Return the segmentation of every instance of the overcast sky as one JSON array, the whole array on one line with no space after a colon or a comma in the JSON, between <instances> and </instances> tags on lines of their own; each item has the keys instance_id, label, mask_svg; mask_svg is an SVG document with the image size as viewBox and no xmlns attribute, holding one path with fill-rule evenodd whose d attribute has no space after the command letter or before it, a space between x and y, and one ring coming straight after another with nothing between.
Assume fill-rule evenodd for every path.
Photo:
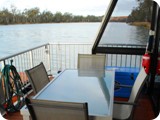
<instances>
[{"instance_id":1,"label":"overcast sky","mask_svg":"<svg viewBox=\"0 0 160 120\"><path fill-rule=\"evenodd\" d=\"M75 15L86 15L90 14L97 15L104 15L106 9L110 0L0 0L0 9L5 8L10 8L11 4L12 5L16 7L20 10L25 10L23 9L28 8L39 7L41 11L48 10L54 13L58 11L63 12L61 13L67 12L71 13Z\"/></svg>"},{"instance_id":2,"label":"overcast sky","mask_svg":"<svg viewBox=\"0 0 160 120\"><path fill-rule=\"evenodd\" d=\"M23 10L26 8L32 8L36 7L40 8L41 11L48 10L54 13L58 11L63 12L61 13L67 12L71 13L74 15L85 15L83 16L90 15L104 15L106 10L107 10L108 5L110 2L110 0L0 0L0 9L6 8L10 9L12 5L13 6L14 6L19 10ZM131 3L131 1L134 2L137 0L119 0L119 6L117 6L118 9L116 10L118 11L114 12L115 17L116 16L120 16L129 14L129 11L130 13L132 7L130 7L136 5ZM156 1L160 3L160 0L154 0ZM129 4L130 2L131 4Z\"/></svg>"}]
</instances>

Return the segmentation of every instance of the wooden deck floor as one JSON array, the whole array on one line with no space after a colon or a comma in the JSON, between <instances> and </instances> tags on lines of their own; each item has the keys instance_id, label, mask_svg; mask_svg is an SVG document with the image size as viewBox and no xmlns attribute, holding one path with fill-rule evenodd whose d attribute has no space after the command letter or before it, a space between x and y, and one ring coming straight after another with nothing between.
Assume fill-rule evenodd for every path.
<instances>
[{"instance_id":1,"label":"wooden deck floor","mask_svg":"<svg viewBox=\"0 0 160 120\"><path fill-rule=\"evenodd\" d=\"M139 103L136 108L134 114L134 120L151 120L155 118L151 104L151 101L150 101L148 96L141 96L141 98L140 98L138 103Z\"/></svg>"},{"instance_id":2,"label":"wooden deck floor","mask_svg":"<svg viewBox=\"0 0 160 120\"><path fill-rule=\"evenodd\" d=\"M138 105L135 110L134 115L134 120L151 120L155 118L154 115L151 104L151 102L148 97L149 96L143 95L142 94L139 100ZM9 120L23 120L22 115L21 117L20 112L15 112L17 113L10 113L4 116L4 118L8 119Z\"/></svg>"}]
</instances>

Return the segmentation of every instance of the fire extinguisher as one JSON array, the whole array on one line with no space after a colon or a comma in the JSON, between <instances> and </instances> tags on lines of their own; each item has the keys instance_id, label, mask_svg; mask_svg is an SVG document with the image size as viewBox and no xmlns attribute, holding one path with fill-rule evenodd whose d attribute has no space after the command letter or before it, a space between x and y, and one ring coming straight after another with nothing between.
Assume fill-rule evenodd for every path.
<instances>
[{"instance_id":1,"label":"fire extinguisher","mask_svg":"<svg viewBox=\"0 0 160 120\"><path fill-rule=\"evenodd\" d=\"M142 58L142 66L143 66L146 73L147 74L149 74L150 68L150 57L149 53L145 53ZM160 75L160 52L157 59L157 65L156 74L159 75Z\"/></svg>"},{"instance_id":2,"label":"fire extinguisher","mask_svg":"<svg viewBox=\"0 0 160 120\"><path fill-rule=\"evenodd\" d=\"M142 66L143 66L146 73L147 74L149 74L150 68L150 54L146 52L142 57Z\"/></svg>"},{"instance_id":3,"label":"fire extinguisher","mask_svg":"<svg viewBox=\"0 0 160 120\"><path fill-rule=\"evenodd\" d=\"M142 56L142 66L143 66L146 73L147 74L149 74L150 70L150 64L151 62L150 53L152 53L153 47L153 43L155 32L152 30L150 30L149 33L149 37L148 44L147 45L145 54Z\"/></svg>"}]
</instances>

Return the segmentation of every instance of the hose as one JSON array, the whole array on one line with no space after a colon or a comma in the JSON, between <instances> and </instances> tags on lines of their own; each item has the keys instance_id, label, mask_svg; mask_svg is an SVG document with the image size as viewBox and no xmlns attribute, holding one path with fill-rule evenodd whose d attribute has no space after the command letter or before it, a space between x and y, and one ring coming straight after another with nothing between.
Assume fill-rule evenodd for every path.
<instances>
[{"instance_id":1,"label":"hose","mask_svg":"<svg viewBox=\"0 0 160 120\"><path fill-rule=\"evenodd\" d=\"M23 85L21 81L21 79L16 69L13 65L5 65L2 71L2 78L1 76L0 84L4 83L3 84L4 88L5 100L6 108L5 106L6 111L10 112L14 112L20 110L21 108L24 104L24 95L22 91L22 87ZM16 102L13 101L13 98L16 98Z\"/></svg>"}]
</instances>

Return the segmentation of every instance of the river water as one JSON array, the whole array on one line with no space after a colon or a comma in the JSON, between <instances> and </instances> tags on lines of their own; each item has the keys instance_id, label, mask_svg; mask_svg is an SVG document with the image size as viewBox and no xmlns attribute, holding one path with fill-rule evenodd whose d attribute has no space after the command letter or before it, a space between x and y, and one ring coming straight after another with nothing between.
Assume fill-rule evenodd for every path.
<instances>
[{"instance_id":1,"label":"river water","mask_svg":"<svg viewBox=\"0 0 160 120\"><path fill-rule=\"evenodd\" d=\"M96 36L101 24L99 23L54 23L52 24L34 24L14 25L1 25L0 28L0 58L3 57L31 48L40 45L47 43L93 43L96 37ZM148 30L142 27L131 26L125 23L109 23L101 42L104 43L114 43L135 44L146 44L148 37Z\"/></svg>"}]
</instances>

